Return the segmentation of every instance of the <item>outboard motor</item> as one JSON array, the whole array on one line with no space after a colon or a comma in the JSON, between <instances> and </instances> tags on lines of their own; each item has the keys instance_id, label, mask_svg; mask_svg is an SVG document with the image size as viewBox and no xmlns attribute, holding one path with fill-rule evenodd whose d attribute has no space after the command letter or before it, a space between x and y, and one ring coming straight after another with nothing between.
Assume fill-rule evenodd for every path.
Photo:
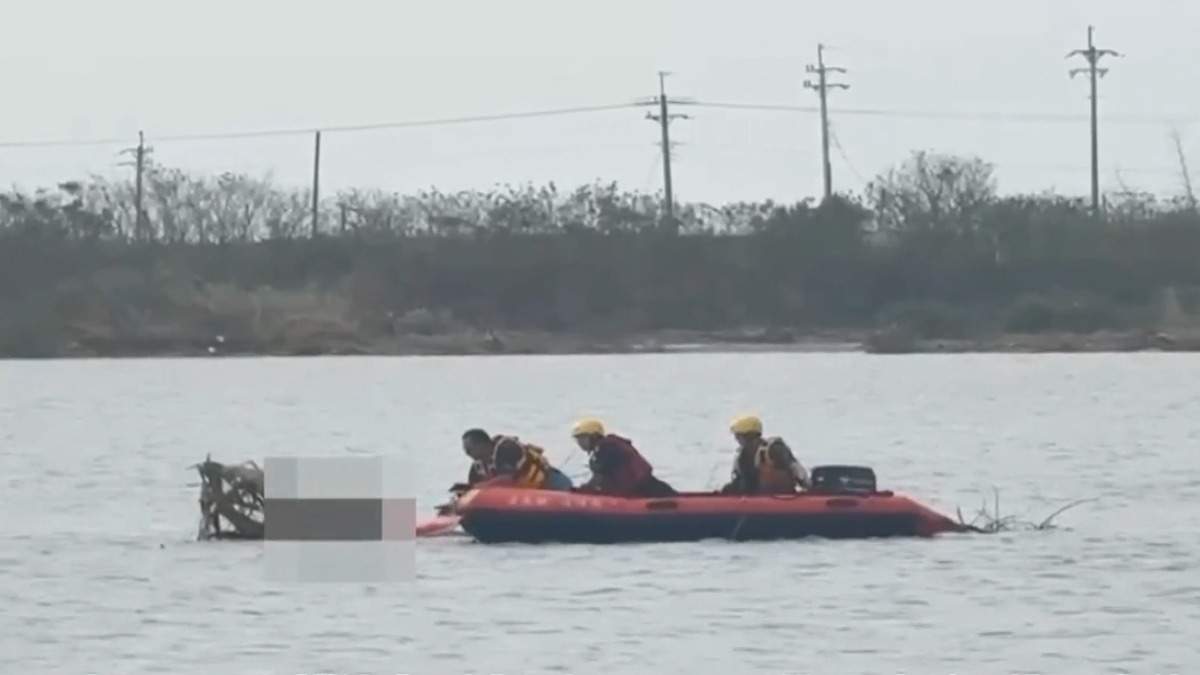
<instances>
[{"instance_id":1,"label":"outboard motor","mask_svg":"<svg viewBox=\"0 0 1200 675\"><path fill-rule=\"evenodd\" d=\"M876 493L877 489L876 475L872 469L868 467L843 465L815 466L810 473L811 487L809 492L819 494L837 494L868 495Z\"/></svg>"}]
</instances>

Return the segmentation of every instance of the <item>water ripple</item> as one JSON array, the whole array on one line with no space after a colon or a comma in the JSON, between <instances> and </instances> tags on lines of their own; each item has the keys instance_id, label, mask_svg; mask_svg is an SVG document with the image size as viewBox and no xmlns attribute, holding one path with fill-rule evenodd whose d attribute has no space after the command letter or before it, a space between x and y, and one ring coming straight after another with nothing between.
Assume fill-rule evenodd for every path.
<instances>
[{"instance_id":1,"label":"water ripple","mask_svg":"<svg viewBox=\"0 0 1200 675\"><path fill-rule=\"evenodd\" d=\"M1200 493L1200 461L1192 451L1200 434L1200 396L1189 356L1127 355L905 357L758 354L603 357L174 361L0 362L1 469L0 622L7 671L249 673L354 672L513 673L696 672L786 673L923 672L1181 672L1193 663L1200 622L1200 511L1189 506ZM263 545L191 543L197 515L189 465L209 453L229 461L275 454L404 453L420 478L419 502L429 508L466 468L455 448L459 430L478 425L535 439L560 460L568 455L567 424L580 415L598 415L640 443L665 478L682 486L710 484L727 473L726 419L755 409L811 463L857 462L875 465L882 481L945 508L973 509L1000 487L1002 510L1041 516L1076 498L1100 498L1061 517L1066 528L1051 532L945 537L935 541L726 543L619 546L482 546L460 539L420 542L416 582L390 585L285 585L263 579ZM496 398L502 382L521 382L525 393Z\"/></svg>"}]
</instances>

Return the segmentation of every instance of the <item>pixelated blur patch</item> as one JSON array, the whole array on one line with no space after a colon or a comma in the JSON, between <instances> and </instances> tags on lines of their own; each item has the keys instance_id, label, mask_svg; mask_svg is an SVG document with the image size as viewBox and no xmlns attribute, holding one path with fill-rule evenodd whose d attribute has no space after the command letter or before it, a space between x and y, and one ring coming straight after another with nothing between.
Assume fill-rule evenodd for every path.
<instances>
[{"instance_id":1,"label":"pixelated blur patch","mask_svg":"<svg viewBox=\"0 0 1200 675\"><path fill-rule=\"evenodd\" d=\"M415 540L417 506L415 499L384 499L382 503L382 524L381 533L383 541L411 541Z\"/></svg>"},{"instance_id":2,"label":"pixelated blur patch","mask_svg":"<svg viewBox=\"0 0 1200 675\"><path fill-rule=\"evenodd\" d=\"M308 498L282 499L267 497L264 501L264 538L268 541L383 541L383 499L314 499Z\"/></svg>"},{"instance_id":3,"label":"pixelated blur patch","mask_svg":"<svg viewBox=\"0 0 1200 675\"><path fill-rule=\"evenodd\" d=\"M296 499L364 499L411 498L414 494L411 465L401 458L390 456L349 456L345 457L267 457L264 465L266 498Z\"/></svg>"},{"instance_id":4,"label":"pixelated blur patch","mask_svg":"<svg viewBox=\"0 0 1200 675\"><path fill-rule=\"evenodd\" d=\"M416 504L411 495L412 479L406 463L392 457L277 457L265 459L264 537L266 542L266 577L272 581L357 582L373 583L411 580L415 574L415 550Z\"/></svg>"},{"instance_id":5,"label":"pixelated blur patch","mask_svg":"<svg viewBox=\"0 0 1200 675\"><path fill-rule=\"evenodd\" d=\"M414 540L399 542L266 542L264 567L265 579L271 582L296 583L363 583L374 584L412 581L415 577L416 557Z\"/></svg>"}]
</instances>

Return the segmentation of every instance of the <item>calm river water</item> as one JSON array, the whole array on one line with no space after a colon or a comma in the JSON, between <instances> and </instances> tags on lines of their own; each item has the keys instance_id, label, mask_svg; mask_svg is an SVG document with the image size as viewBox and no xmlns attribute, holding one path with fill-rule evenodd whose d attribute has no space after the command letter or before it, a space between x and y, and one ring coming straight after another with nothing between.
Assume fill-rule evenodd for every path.
<instances>
[{"instance_id":1,"label":"calm river water","mask_svg":"<svg viewBox=\"0 0 1200 675\"><path fill-rule=\"evenodd\" d=\"M645 355L641 356L0 362L0 672L54 673L632 673L830 674L1186 673L1196 666L1200 631L1200 358L1181 355L941 356L874 357L856 354ZM577 416L596 415L639 443L663 477L680 487L710 486L727 475L729 418L744 411L759 412L772 432L787 437L806 463L864 463L875 467L882 485L912 493L942 510L974 510L998 486L1002 511L1042 516L1074 498L1098 498L1061 516L1058 531L900 541L632 546L482 546L460 538L418 542L418 580L388 585L282 585L264 581L261 544L195 544L196 488L187 467L207 455L229 462L280 454L404 453L417 466L422 507L432 507L465 470L457 436L470 425L521 434L577 474L583 462L569 453L569 425Z\"/></svg>"}]
</instances>

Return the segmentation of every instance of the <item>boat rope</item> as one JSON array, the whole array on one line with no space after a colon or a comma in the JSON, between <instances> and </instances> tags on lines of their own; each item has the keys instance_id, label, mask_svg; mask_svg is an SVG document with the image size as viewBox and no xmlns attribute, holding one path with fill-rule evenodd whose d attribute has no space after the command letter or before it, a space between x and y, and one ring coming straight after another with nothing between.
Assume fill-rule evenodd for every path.
<instances>
[{"instance_id":1,"label":"boat rope","mask_svg":"<svg viewBox=\"0 0 1200 675\"><path fill-rule=\"evenodd\" d=\"M736 541L741 528L745 523L747 518L747 514L743 512L739 517L729 537L729 540ZM745 504L746 497L742 496L741 501Z\"/></svg>"},{"instance_id":2,"label":"boat rope","mask_svg":"<svg viewBox=\"0 0 1200 675\"><path fill-rule=\"evenodd\" d=\"M706 489L713 489L717 480L719 470L728 464L730 460L719 454L717 459L710 470L708 479L706 482Z\"/></svg>"},{"instance_id":3,"label":"boat rope","mask_svg":"<svg viewBox=\"0 0 1200 675\"><path fill-rule=\"evenodd\" d=\"M737 541L737 536L746 519L746 515L744 514L739 517L739 518L729 538L730 540Z\"/></svg>"},{"instance_id":4,"label":"boat rope","mask_svg":"<svg viewBox=\"0 0 1200 675\"><path fill-rule=\"evenodd\" d=\"M557 467L560 471L564 469L567 465L569 465L579 450L579 448L576 448L570 452L561 464Z\"/></svg>"}]
</instances>

